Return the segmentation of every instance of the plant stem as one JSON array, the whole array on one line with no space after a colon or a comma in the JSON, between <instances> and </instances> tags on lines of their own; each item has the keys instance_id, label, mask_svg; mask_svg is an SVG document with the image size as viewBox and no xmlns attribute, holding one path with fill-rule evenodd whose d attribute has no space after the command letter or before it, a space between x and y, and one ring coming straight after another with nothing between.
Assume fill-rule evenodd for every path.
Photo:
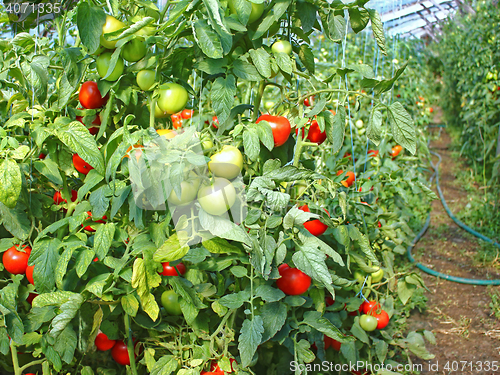
<instances>
[{"instance_id":1,"label":"plant stem","mask_svg":"<svg viewBox=\"0 0 500 375\"><path fill-rule=\"evenodd\" d=\"M131 371L133 375L138 375L136 366L135 359L134 345L131 333L130 324L130 316L126 313L125 312L124 320L125 328L127 336L127 348L130 361L130 365Z\"/></svg>"},{"instance_id":2,"label":"plant stem","mask_svg":"<svg viewBox=\"0 0 500 375\"><path fill-rule=\"evenodd\" d=\"M13 340L11 338L10 343L10 347L12 358L13 365L14 369L14 375L22 375L21 369L19 367L17 352L17 349L15 344Z\"/></svg>"},{"instance_id":3,"label":"plant stem","mask_svg":"<svg viewBox=\"0 0 500 375\"><path fill-rule=\"evenodd\" d=\"M259 110L262 97L265 89L266 83L263 79L259 84L258 92L255 98L254 99L254 105L252 118L252 122L255 122L259 116Z\"/></svg>"}]
</instances>

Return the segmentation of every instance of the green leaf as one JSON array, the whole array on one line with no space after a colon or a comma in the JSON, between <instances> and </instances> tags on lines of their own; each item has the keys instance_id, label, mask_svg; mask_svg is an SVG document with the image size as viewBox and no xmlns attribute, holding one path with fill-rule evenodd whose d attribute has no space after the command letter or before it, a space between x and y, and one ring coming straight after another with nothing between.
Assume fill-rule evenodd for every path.
<instances>
[{"instance_id":1,"label":"green leaf","mask_svg":"<svg viewBox=\"0 0 500 375\"><path fill-rule=\"evenodd\" d=\"M247 128L243 133L243 144L245 153L252 161L256 161L259 156L260 150L259 136L256 129L252 128Z\"/></svg>"},{"instance_id":2,"label":"green leaf","mask_svg":"<svg viewBox=\"0 0 500 375\"><path fill-rule=\"evenodd\" d=\"M367 128L366 133L367 137L376 145L379 146L381 139L382 127L382 121L383 117L381 112L374 107L371 111Z\"/></svg>"},{"instance_id":3,"label":"green leaf","mask_svg":"<svg viewBox=\"0 0 500 375\"><path fill-rule=\"evenodd\" d=\"M153 261L162 263L165 262L172 262L180 259L188 253L189 247L186 242L178 238L178 233L174 233L173 235L169 237L161 247L154 253L153 257Z\"/></svg>"},{"instance_id":4,"label":"green leaf","mask_svg":"<svg viewBox=\"0 0 500 375\"><path fill-rule=\"evenodd\" d=\"M261 285L259 286L258 286L255 293L256 297L260 297L261 298L266 302L270 303L279 301L285 297L285 295L281 290L277 289L274 288L268 285Z\"/></svg>"},{"instance_id":5,"label":"green leaf","mask_svg":"<svg viewBox=\"0 0 500 375\"><path fill-rule=\"evenodd\" d=\"M400 102L395 102L389 106L388 110L388 114L389 120L394 138L400 145L407 149L414 155L416 152L416 134L413 121L410 115L406 111Z\"/></svg>"},{"instance_id":6,"label":"green leaf","mask_svg":"<svg viewBox=\"0 0 500 375\"><path fill-rule=\"evenodd\" d=\"M399 280L397 285L398 289L398 296L404 306L408 302L417 288L415 285L406 283L404 280Z\"/></svg>"},{"instance_id":7,"label":"green leaf","mask_svg":"<svg viewBox=\"0 0 500 375\"><path fill-rule=\"evenodd\" d=\"M133 294L129 294L124 296L121 298L121 304L125 313L133 317L135 317L137 313L139 307L139 303L136 298Z\"/></svg>"},{"instance_id":8,"label":"green leaf","mask_svg":"<svg viewBox=\"0 0 500 375\"><path fill-rule=\"evenodd\" d=\"M219 300L220 304L230 309L237 309L241 307L244 303L249 301L250 297L250 295L249 291L245 290L239 292L225 295Z\"/></svg>"},{"instance_id":9,"label":"green leaf","mask_svg":"<svg viewBox=\"0 0 500 375\"><path fill-rule=\"evenodd\" d=\"M328 140L334 145L332 150L333 154L337 153L342 147L344 142L345 132L345 127L346 111L344 106L339 106L334 116L330 111L325 117L325 124Z\"/></svg>"},{"instance_id":10,"label":"green leaf","mask_svg":"<svg viewBox=\"0 0 500 375\"><path fill-rule=\"evenodd\" d=\"M262 335L264 331L263 320L261 316L254 316L252 320L247 319L243 322L242 327L240 332L238 349L240 353L240 355L243 367L247 367L251 362L259 344L261 343Z\"/></svg>"},{"instance_id":11,"label":"green leaf","mask_svg":"<svg viewBox=\"0 0 500 375\"><path fill-rule=\"evenodd\" d=\"M375 345L375 349L379 363L384 363L388 352L388 343L382 340L378 340Z\"/></svg>"},{"instance_id":12,"label":"green leaf","mask_svg":"<svg viewBox=\"0 0 500 375\"><path fill-rule=\"evenodd\" d=\"M351 239L357 242L361 249L368 259L372 262L374 267L380 266L380 264L373 250L370 245L370 243L366 236L367 235L362 234L358 228L354 226L349 224L348 227L348 232Z\"/></svg>"},{"instance_id":13,"label":"green leaf","mask_svg":"<svg viewBox=\"0 0 500 375\"><path fill-rule=\"evenodd\" d=\"M89 3L83 2L78 4L76 23L77 21L78 32L83 44L86 46L90 53L94 53L100 46L100 37L102 33L102 29L106 20L106 15L101 7L91 7Z\"/></svg>"},{"instance_id":14,"label":"green leaf","mask_svg":"<svg viewBox=\"0 0 500 375\"><path fill-rule=\"evenodd\" d=\"M377 96L378 96L382 93L389 91L393 86L396 81L402 74L406 68L408 64L408 60L401 68L397 70L394 76L390 79L383 80L376 84L374 88L375 94Z\"/></svg>"},{"instance_id":15,"label":"green leaf","mask_svg":"<svg viewBox=\"0 0 500 375\"><path fill-rule=\"evenodd\" d=\"M380 50L383 54L387 56L386 42L383 29L383 25L379 14L377 10L373 9L368 9L367 7L366 11L368 12L371 23L372 31L378 46Z\"/></svg>"},{"instance_id":16,"label":"green leaf","mask_svg":"<svg viewBox=\"0 0 500 375\"><path fill-rule=\"evenodd\" d=\"M228 240L237 241L243 243L249 243L250 241L249 237L247 233L243 228L228 220L223 217L211 215L200 209L199 214L199 218L201 226L206 230L207 230L214 236L223 238Z\"/></svg>"},{"instance_id":17,"label":"green leaf","mask_svg":"<svg viewBox=\"0 0 500 375\"><path fill-rule=\"evenodd\" d=\"M319 312L317 311L307 311L304 315L304 323L321 332L329 337L334 339L342 343L354 341L354 337L344 335L343 333Z\"/></svg>"},{"instance_id":18,"label":"green leaf","mask_svg":"<svg viewBox=\"0 0 500 375\"><path fill-rule=\"evenodd\" d=\"M261 121L257 124L251 124L250 127L257 130L257 133L261 142L267 149L271 151L274 147L274 140L273 136L272 129L268 123L267 121Z\"/></svg>"},{"instance_id":19,"label":"green leaf","mask_svg":"<svg viewBox=\"0 0 500 375\"><path fill-rule=\"evenodd\" d=\"M334 42L339 42L344 39L346 31L346 21L342 15L336 15L332 9L328 14L327 23L328 37Z\"/></svg>"},{"instance_id":20,"label":"green leaf","mask_svg":"<svg viewBox=\"0 0 500 375\"><path fill-rule=\"evenodd\" d=\"M272 74L270 64L270 56L268 52L263 48L257 49L251 49L249 52L251 58L254 65L257 70L262 76L266 78L270 78L271 74ZM244 0L245 3L249 3L248 1Z\"/></svg>"},{"instance_id":21,"label":"green leaf","mask_svg":"<svg viewBox=\"0 0 500 375\"><path fill-rule=\"evenodd\" d=\"M100 152L95 139L88 131L88 130L83 124L78 121L75 121L64 124L62 119L61 121L56 120L55 127L56 125L55 132L56 136L68 147L74 152L78 153L81 158L93 167L102 175L104 175L105 169L103 156Z\"/></svg>"},{"instance_id":22,"label":"green leaf","mask_svg":"<svg viewBox=\"0 0 500 375\"><path fill-rule=\"evenodd\" d=\"M277 302L272 302L264 304L261 310L261 316L263 321L264 331L262 339L262 342L265 342L275 336L277 332L281 330L284 325L286 321L287 315L287 309L285 304Z\"/></svg>"},{"instance_id":23,"label":"green leaf","mask_svg":"<svg viewBox=\"0 0 500 375\"><path fill-rule=\"evenodd\" d=\"M307 340L303 339L301 339L295 346L298 361L302 362L307 363L313 362L315 358L316 358L314 353L310 350L310 344Z\"/></svg>"},{"instance_id":24,"label":"green leaf","mask_svg":"<svg viewBox=\"0 0 500 375\"><path fill-rule=\"evenodd\" d=\"M83 298L80 294L74 293L69 297L68 301L62 304L59 309L60 313L52 320L51 327L49 333L52 338L57 339L76 315L81 306L84 302Z\"/></svg>"},{"instance_id":25,"label":"green leaf","mask_svg":"<svg viewBox=\"0 0 500 375\"><path fill-rule=\"evenodd\" d=\"M178 362L175 357L169 356L163 356L156 362L152 369L150 374L153 375L169 375L176 371L178 367Z\"/></svg>"},{"instance_id":26,"label":"green leaf","mask_svg":"<svg viewBox=\"0 0 500 375\"><path fill-rule=\"evenodd\" d=\"M362 342L369 345L370 341L368 336L365 330L362 329L359 323L359 317L357 316L356 315L354 323L352 326L350 331L353 335L355 337Z\"/></svg>"},{"instance_id":27,"label":"green leaf","mask_svg":"<svg viewBox=\"0 0 500 375\"><path fill-rule=\"evenodd\" d=\"M301 27L304 32L307 33L311 31L316 21L316 14L317 10L316 6L310 3L306 2L297 2L297 14L299 18L301 23Z\"/></svg>"},{"instance_id":28,"label":"green leaf","mask_svg":"<svg viewBox=\"0 0 500 375\"><path fill-rule=\"evenodd\" d=\"M240 22L245 26L248 22L249 18L252 11L252 4L250 1L244 0L232 0L232 4L236 12L236 14Z\"/></svg>"},{"instance_id":29,"label":"green leaf","mask_svg":"<svg viewBox=\"0 0 500 375\"><path fill-rule=\"evenodd\" d=\"M86 284L85 290L90 292L99 298L101 298L104 289L109 280L112 276L112 274L110 273L105 273L97 276L88 281L87 286Z\"/></svg>"},{"instance_id":30,"label":"green leaf","mask_svg":"<svg viewBox=\"0 0 500 375\"><path fill-rule=\"evenodd\" d=\"M210 58L215 59L223 58L223 51L221 41L219 36L209 25L206 20L202 19L197 19L193 24L193 35L197 44L205 55Z\"/></svg>"},{"instance_id":31,"label":"green leaf","mask_svg":"<svg viewBox=\"0 0 500 375\"><path fill-rule=\"evenodd\" d=\"M251 81L259 81L263 79L254 65L246 61L238 59L233 62L233 71L236 76L244 80Z\"/></svg>"},{"instance_id":32,"label":"green leaf","mask_svg":"<svg viewBox=\"0 0 500 375\"><path fill-rule=\"evenodd\" d=\"M42 346L42 351L45 356L52 364L55 370L59 372L60 371L62 367L62 363L59 355L52 346ZM47 367L47 371L43 371L44 373L49 374L48 366ZM44 364L46 363L48 364L48 362L44 362Z\"/></svg>"},{"instance_id":33,"label":"green leaf","mask_svg":"<svg viewBox=\"0 0 500 375\"><path fill-rule=\"evenodd\" d=\"M46 177L52 182L57 185L62 185L63 181L57 164L51 159L46 159L42 161L35 161L33 164L36 170Z\"/></svg>"},{"instance_id":34,"label":"green leaf","mask_svg":"<svg viewBox=\"0 0 500 375\"><path fill-rule=\"evenodd\" d=\"M211 91L210 93L212 105L216 113L218 120L221 125L225 123L229 117L236 93L236 88L235 79L233 75L227 75L225 79L222 77L217 78L212 85Z\"/></svg>"},{"instance_id":35,"label":"green leaf","mask_svg":"<svg viewBox=\"0 0 500 375\"><path fill-rule=\"evenodd\" d=\"M32 304L33 308L42 308L48 306L54 306L58 307L68 301L74 296L79 294L68 291L56 291L56 292L40 294L34 299Z\"/></svg>"},{"instance_id":36,"label":"green leaf","mask_svg":"<svg viewBox=\"0 0 500 375\"><path fill-rule=\"evenodd\" d=\"M24 61L21 63L21 67L30 89L34 89L34 91L39 103L42 104L45 102L47 96L48 84L48 74L47 74L49 62L47 56L43 56L35 56L31 62Z\"/></svg>"},{"instance_id":37,"label":"green leaf","mask_svg":"<svg viewBox=\"0 0 500 375\"><path fill-rule=\"evenodd\" d=\"M332 283L332 279L325 262L326 257L324 253L320 252L315 245L312 245L305 243L299 247L297 251L293 254L292 259L296 267L319 282L321 282L329 291L333 292Z\"/></svg>"},{"instance_id":38,"label":"green leaf","mask_svg":"<svg viewBox=\"0 0 500 375\"><path fill-rule=\"evenodd\" d=\"M436 357L425 348L425 342L423 337L421 334L414 332L410 332L407 337L404 341L408 343L408 349L414 354L420 358L424 360L430 360Z\"/></svg>"},{"instance_id":39,"label":"green leaf","mask_svg":"<svg viewBox=\"0 0 500 375\"><path fill-rule=\"evenodd\" d=\"M203 246L211 253L217 254L242 253L241 249L229 243L226 239L215 237L214 238L202 242Z\"/></svg>"},{"instance_id":40,"label":"green leaf","mask_svg":"<svg viewBox=\"0 0 500 375\"><path fill-rule=\"evenodd\" d=\"M310 46L306 44L302 44L300 47L300 50L298 55L300 60L311 74L315 74L315 69L314 54ZM311 4L305 2L301 4Z\"/></svg>"},{"instance_id":41,"label":"green leaf","mask_svg":"<svg viewBox=\"0 0 500 375\"><path fill-rule=\"evenodd\" d=\"M0 216L3 222L3 225L7 231L8 231L14 236L24 241L28 238L30 232L31 224L29 220L25 211L19 208L17 205L15 209L9 208L0 202Z\"/></svg>"},{"instance_id":42,"label":"green leaf","mask_svg":"<svg viewBox=\"0 0 500 375\"><path fill-rule=\"evenodd\" d=\"M94 239L94 248L95 254L99 260L103 260L106 256L111 246L113 239L115 231L115 224L110 223L99 226L97 229Z\"/></svg>"},{"instance_id":43,"label":"green leaf","mask_svg":"<svg viewBox=\"0 0 500 375\"><path fill-rule=\"evenodd\" d=\"M350 8L348 9L349 13L351 26L354 32L358 33L364 29L367 25L370 20L370 16L367 10L363 8Z\"/></svg>"},{"instance_id":44,"label":"green leaf","mask_svg":"<svg viewBox=\"0 0 500 375\"><path fill-rule=\"evenodd\" d=\"M195 67L199 70L210 75L222 74L226 72L227 59L214 59L204 58L204 59L200 61L195 64Z\"/></svg>"},{"instance_id":45,"label":"green leaf","mask_svg":"<svg viewBox=\"0 0 500 375\"><path fill-rule=\"evenodd\" d=\"M154 321L158 318L159 311L159 307L154 297L151 293L151 289L158 287L161 282L161 278L158 274L155 268L155 264L147 259L137 258L134 262L132 280L131 284L133 288L135 288L141 300L143 310L148 314L150 318Z\"/></svg>"},{"instance_id":46,"label":"green leaf","mask_svg":"<svg viewBox=\"0 0 500 375\"><path fill-rule=\"evenodd\" d=\"M44 293L50 292L55 286L55 272L59 257L59 253L58 251L61 241L56 238L54 239L46 238L35 242L29 258L29 265L35 265L33 277L38 292Z\"/></svg>"},{"instance_id":47,"label":"green leaf","mask_svg":"<svg viewBox=\"0 0 500 375\"><path fill-rule=\"evenodd\" d=\"M73 361L74 357L74 353L76 348L77 342L77 336L75 332L71 326L66 326L62 332L58 335L57 339L54 344L54 348L59 354L61 358L65 363L69 364Z\"/></svg>"},{"instance_id":48,"label":"green leaf","mask_svg":"<svg viewBox=\"0 0 500 375\"><path fill-rule=\"evenodd\" d=\"M9 208L14 208L20 195L22 186L22 178L20 169L17 163L13 160L8 159L2 161L0 165L0 203L2 203Z\"/></svg>"},{"instance_id":49,"label":"green leaf","mask_svg":"<svg viewBox=\"0 0 500 375\"><path fill-rule=\"evenodd\" d=\"M286 53L282 52L277 52L279 53L274 53L274 56L277 63L280 69L284 72L288 74L291 74L293 70L293 66L292 61L288 55Z\"/></svg>"},{"instance_id":50,"label":"green leaf","mask_svg":"<svg viewBox=\"0 0 500 375\"><path fill-rule=\"evenodd\" d=\"M92 250L85 250L81 251L76 261L75 269L76 269L77 276L81 278L85 273L92 262L95 256L95 252Z\"/></svg>"}]
</instances>

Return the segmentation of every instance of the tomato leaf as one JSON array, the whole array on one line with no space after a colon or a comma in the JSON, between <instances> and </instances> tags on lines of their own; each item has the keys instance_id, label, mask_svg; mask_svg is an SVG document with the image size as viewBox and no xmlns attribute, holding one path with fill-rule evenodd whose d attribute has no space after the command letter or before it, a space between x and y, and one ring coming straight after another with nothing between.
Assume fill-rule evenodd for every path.
<instances>
[{"instance_id":1,"label":"tomato leaf","mask_svg":"<svg viewBox=\"0 0 500 375\"><path fill-rule=\"evenodd\" d=\"M225 79L222 77L217 78L214 82L212 86L210 94L213 107L216 113L220 125L225 124L229 117L236 93L235 77L232 75L227 75Z\"/></svg>"},{"instance_id":2,"label":"tomato leaf","mask_svg":"<svg viewBox=\"0 0 500 375\"><path fill-rule=\"evenodd\" d=\"M46 293L51 291L55 285L55 271L59 256L58 250L61 243L59 239L44 238L34 243L33 249L29 258L29 265L35 265L33 274L33 278L38 291L41 293Z\"/></svg>"},{"instance_id":3,"label":"tomato leaf","mask_svg":"<svg viewBox=\"0 0 500 375\"><path fill-rule=\"evenodd\" d=\"M280 290L272 287L268 285L261 285L259 286L258 286L255 293L256 297L260 297L261 298L266 302L270 303L279 301L284 298L285 298L285 294Z\"/></svg>"},{"instance_id":4,"label":"tomato leaf","mask_svg":"<svg viewBox=\"0 0 500 375\"><path fill-rule=\"evenodd\" d=\"M175 233L169 237L158 250L154 254L152 259L156 262L172 262L181 258L188 253L189 247L184 240L180 239L179 238L177 233Z\"/></svg>"},{"instance_id":5,"label":"tomato leaf","mask_svg":"<svg viewBox=\"0 0 500 375\"><path fill-rule=\"evenodd\" d=\"M322 283L326 289L333 293L332 279L325 262L326 257L324 253L320 252L316 246L312 244L305 243L297 247L295 252L292 257L295 266L303 272L310 276L315 280Z\"/></svg>"},{"instance_id":6,"label":"tomato leaf","mask_svg":"<svg viewBox=\"0 0 500 375\"><path fill-rule=\"evenodd\" d=\"M277 52L279 53L274 53L275 60L282 71L288 74L292 74L293 68L293 64L291 58L286 53L282 52Z\"/></svg>"},{"instance_id":7,"label":"tomato leaf","mask_svg":"<svg viewBox=\"0 0 500 375\"><path fill-rule=\"evenodd\" d=\"M12 160L8 159L2 161L0 165L0 183L1 187L0 192L0 203L2 203L9 208L14 208L20 195L22 186L22 178L20 169L18 164Z\"/></svg>"},{"instance_id":8,"label":"tomato leaf","mask_svg":"<svg viewBox=\"0 0 500 375\"><path fill-rule=\"evenodd\" d=\"M300 363L309 363L313 362L316 357L315 356L315 355L310 349L311 344L306 340L305 339L301 339L300 341L295 344L295 350L297 354L297 358Z\"/></svg>"},{"instance_id":9,"label":"tomato leaf","mask_svg":"<svg viewBox=\"0 0 500 375\"><path fill-rule=\"evenodd\" d=\"M300 50L298 55L300 60L311 74L315 74L315 67L314 54L310 46L306 44L302 44L300 47ZM308 3L301 3L304 4L310 4Z\"/></svg>"},{"instance_id":10,"label":"tomato leaf","mask_svg":"<svg viewBox=\"0 0 500 375\"><path fill-rule=\"evenodd\" d=\"M150 374L153 375L169 375L177 370L178 366L178 362L176 358L167 355L160 358L155 364L152 369Z\"/></svg>"},{"instance_id":11,"label":"tomato leaf","mask_svg":"<svg viewBox=\"0 0 500 375\"><path fill-rule=\"evenodd\" d=\"M106 256L110 248L112 243L115 230L115 223L109 223L100 226L97 228L96 233L94 239L94 247L95 255L99 258L97 259L103 260Z\"/></svg>"},{"instance_id":12,"label":"tomato leaf","mask_svg":"<svg viewBox=\"0 0 500 375\"><path fill-rule=\"evenodd\" d=\"M217 254L242 253L241 249L231 244L225 239L217 237L215 237L208 240L202 242L203 246L211 253Z\"/></svg>"},{"instance_id":13,"label":"tomato leaf","mask_svg":"<svg viewBox=\"0 0 500 375\"><path fill-rule=\"evenodd\" d=\"M62 185L63 182L57 163L51 159L45 159L42 161L34 161L33 165L37 171L46 177L52 182L57 185Z\"/></svg>"},{"instance_id":14,"label":"tomato leaf","mask_svg":"<svg viewBox=\"0 0 500 375\"><path fill-rule=\"evenodd\" d=\"M277 332L281 330L284 325L286 321L287 315L287 308L285 304L277 302L265 303L261 310L261 315L263 322L264 331L263 333L262 342L265 342L275 336Z\"/></svg>"},{"instance_id":15,"label":"tomato leaf","mask_svg":"<svg viewBox=\"0 0 500 375\"><path fill-rule=\"evenodd\" d=\"M210 232L214 236L223 238L229 240L237 241L243 243L249 243L249 237L246 231L239 226L223 217L210 215L201 209L199 212L199 218L201 226L206 230Z\"/></svg>"},{"instance_id":16,"label":"tomato leaf","mask_svg":"<svg viewBox=\"0 0 500 375\"><path fill-rule=\"evenodd\" d=\"M49 333L52 338L57 339L74 317L75 317L84 301L83 297L77 293L72 293L69 297L67 301L60 305L59 309L60 313L52 320L51 327Z\"/></svg>"},{"instance_id":17,"label":"tomato leaf","mask_svg":"<svg viewBox=\"0 0 500 375\"><path fill-rule=\"evenodd\" d=\"M54 344L54 348L59 354L61 358L65 363L69 364L72 362L77 343L77 336L75 332L71 326L66 326L62 332L58 335L57 339Z\"/></svg>"},{"instance_id":18,"label":"tomato leaf","mask_svg":"<svg viewBox=\"0 0 500 375\"><path fill-rule=\"evenodd\" d=\"M103 10L99 7L91 7L89 3L83 2L78 4L76 21L78 29L78 32L83 44L86 46L90 53L94 53L100 46L100 38L102 31L102 29L106 21L106 16Z\"/></svg>"},{"instance_id":19,"label":"tomato leaf","mask_svg":"<svg viewBox=\"0 0 500 375\"><path fill-rule=\"evenodd\" d=\"M267 149L271 151L274 147L274 140L272 130L270 126L267 122L268 121L262 121L257 124L250 124L249 126L252 128L256 129L260 140ZM260 152L260 147L259 150Z\"/></svg>"},{"instance_id":20,"label":"tomato leaf","mask_svg":"<svg viewBox=\"0 0 500 375\"><path fill-rule=\"evenodd\" d=\"M358 340L369 345L370 344L370 340L365 330L362 329L359 323L359 316L356 316L353 324L350 331Z\"/></svg>"},{"instance_id":21,"label":"tomato leaf","mask_svg":"<svg viewBox=\"0 0 500 375\"><path fill-rule=\"evenodd\" d=\"M332 143L333 147L332 151L335 155L342 147L344 142L345 132L345 126L346 110L342 105L338 106L335 116L331 113L325 116L325 127L328 140Z\"/></svg>"},{"instance_id":22,"label":"tomato leaf","mask_svg":"<svg viewBox=\"0 0 500 375\"><path fill-rule=\"evenodd\" d=\"M252 49L248 52L256 69L262 76L266 78L270 78L271 74L272 74L270 64L270 57L269 53L262 47L258 49Z\"/></svg>"},{"instance_id":23,"label":"tomato leaf","mask_svg":"<svg viewBox=\"0 0 500 375\"><path fill-rule=\"evenodd\" d=\"M364 29L367 25L370 20L370 16L367 10L363 8L349 8L348 10L350 18L351 27L355 33L358 33Z\"/></svg>"},{"instance_id":24,"label":"tomato leaf","mask_svg":"<svg viewBox=\"0 0 500 375\"><path fill-rule=\"evenodd\" d=\"M250 1L242 0L232 0L232 3L235 9L237 17L242 24L245 25L248 23L252 9L252 4Z\"/></svg>"},{"instance_id":25,"label":"tomato leaf","mask_svg":"<svg viewBox=\"0 0 500 375\"><path fill-rule=\"evenodd\" d=\"M53 366L56 371L60 371L62 368L62 363L59 355L52 346L42 346L42 352L48 360L48 361L44 361L44 363L47 363L47 369L48 371L49 361Z\"/></svg>"},{"instance_id":26,"label":"tomato leaf","mask_svg":"<svg viewBox=\"0 0 500 375\"><path fill-rule=\"evenodd\" d=\"M387 51L386 42L383 29L383 25L378 11L374 9L370 9L366 8L367 13L368 12L371 23L372 31L378 46L380 50L383 54L387 56Z\"/></svg>"},{"instance_id":27,"label":"tomato leaf","mask_svg":"<svg viewBox=\"0 0 500 375\"><path fill-rule=\"evenodd\" d=\"M376 84L374 88L375 93L376 97L383 93L389 91L393 86L396 81L402 74L406 68L408 64L408 60L401 68L397 70L395 74L392 78L383 80Z\"/></svg>"},{"instance_id":28,"label":"tomato leaf","mask_svg":"<svg viewBox=\"0 0 500 375\"><path fill-rule=\"evenodd\" d=\"M398 291L398 296L404 306L408 302L417 288L417 286L413 284L408 283L403 280L399 280L397 285Z\"/></svg>"},{"instance_id":29,"label":"tomato leaf","mask_svg":"<svg viewBox=\"0 0 500 375\"><path fill-rule=\"evenodd\" d=\"M9 232L14 236L22 240L26 240L29 236L31 224L29 220L25 211L18 206L15 208L9 208L0 202L0 217L4 227Z\"/></svg>"},{"instance_id":30,"label":"tomato leaf","mask_svg":"<svg viewBox=\"0 0 500 375\"><path fill-rule=\"evenodd\" d=\"M129 294L124 296L121 298L121 304L126 314L131 315L129 316L135 317L137 313L139 307L139 303L136 298L133 294Z\"/></svg>"},{"instance_id":31,"label":"tomato leaf","mask_svg":"<svg viewBox=\"0 0 500 375\"><path fill-rule=\"evenodd\" d=\"M44 103L47 97L48 86L48 82L49 78L47 73L49 64L49 58L46 56L42 56L41 55L33 57L31 64L24 60L20 65L27 82L31 87L34 91L39 103Z\"/></svg>"},{"instance_id":32,"label":"tomato leaf","mask_svg":"<svg viewBox=\"0 0 500 375\"><path fill-rule=\"evenodd\" d=\"M410 151L414 155L416 152L416 134L413 119L399 102L395 102L388 107L388 113L389 121L391 125L391 129L395 140L402 146Z\"/></svg>"},{"instance_id":33,"label":"tomato leaf","mask_svg":"<svg viewBox=\"0 0 500 375\"><path fill-rule=\"evenodd\" d=\"M339 42L343 40L345 36L346 32L346 21L343 15L336 14L332 9L328 14L326 21L328 27L323 27L324 30L328 30L327 37L334 42Z\"/></svg>"},{"instance_id":34,"label":"tomato leaf","mask_svg":"<svg viewBox=\"0 0 500 375\"><path fill-rule=\"evenodd\" d=\"M205 55L210 58L214 59L218 59L223 58L223 50L220 37L208 24L206 20L202 19L197 19L193 24L193 35L195 40L197 44Z\"/></svg>"},{"instance_id":35,"label":"tomato leaf","mask_svg":"<svg viewBox=\"0 0 500 375\"><path fill-rule=\"evenodd\" d=\"M367 137L377 146L380 144L381 138L382 128L381 130L383 116L381 112L375 107L371 111L367 128L366 133Z\"/></svg>"},{"instance_id":36,"label":"tomato leaf","mask_svg":"<svg viewBox=\"0 0 500 375\"><path fill-rule=\"evenodd\" d=\"M256 161L259 155L260 151L260 147L259 136L256 129L250 127L243 132L243 144L245 153L252 161Z\"/></svg>"},{"instance_id":37,"label":"tomato leaf","mask_svg":"<svg viewBox=\"0 0 500 375\"><path fill-rule=\"evenodd\" d=\"M414 354L420 358L427 360L433 359L436 356L430 353L429 353L425 347L425 342L423 337L420 333L414 332L410 332L406 338L402 340L408 344L408 349Z\"/></svg>"},{"instance_id":38,"label":"tomato leaf","mask_svg":"<svg viewBox=\"0 0 500 375\"><path fill-rule=\"evenodd\" d=\"M237 309L241 307L244 303L249 301L250 299L250 293L248 290L244 290L239 292L225 295L221 298L220 297L219 303L224 306L230 309Z\"/></svg>"},{"instance_id":39,"label":"tomato leaf","mask_svg":"<svg viewBox=\"0 0 500 375\"><path fill-rule=\"evenodd\" d=\"M159 312L159 307L154 297L151 293L151 289L157 287L161 282L161 278L155 269L155 265L146 259L137 258L134 262L132 280L131 284L133 288L135 288L141 300L142 308L149 316L153 321L157 319Z\"/></svg>"},{"instance_id":40,"label":"tomato leaf","mask_svg":"<svg viewBox=\"0 0 500 375\"><path fill-rule=\"evenodd\" d=\"M297 14L301 22L301 27L304 33L311 31L316 21L317 7L311 3L305 2L298 2L297 5Z\"/></svg>"},{"instance_id":41,"label":"tomato leaf","mask_svg":"<svg viewBox=\"0 0 500 375\"><path fill-rule=\"evenodd\" d=\"M269 12L259 24L255 33L253 34L252 39L253 40L259 39L259 38L267 33L269 29L277 20L275 14Z\"/></svg>"},{"instance_id":42,"label":"tomato leaf","mask_svg":"<svg viewBox=\"0 0 500 375\"><path fill-rule=\"evenodd\" d=\"M242 363L241 363L243 367L246 367L250 364L259 344L261 343L262 335L264 331L263 320L261 316L254 316L252 320L247 319L243 322L242 327L240 332L238 349L240 353Z\"/></svg>"},{"instance_id":43,"label":"tomato leaf","mask_svg":"<svg viewBox=\"0 0 500 375\"><path fill-rule=\"evenodd\" d=\"M240 58L233 62L233 73L241 79L249 81L258 81L262 80L262 78L255 66L249 62L245 61Z\"/></svg>"},{"instance_id":44,"label":"tomato leaf","mask_svg":"<svg viewBox=\"0 0 500 375\"><path fill-rule=\"evenodd\" d=\"M98 298L102 298L102 294L105 287L110 281L112 277L112 273L103 273L89 280L85 288L86 291L88 291L93 294Z\"/></svg>"}]
</instances>

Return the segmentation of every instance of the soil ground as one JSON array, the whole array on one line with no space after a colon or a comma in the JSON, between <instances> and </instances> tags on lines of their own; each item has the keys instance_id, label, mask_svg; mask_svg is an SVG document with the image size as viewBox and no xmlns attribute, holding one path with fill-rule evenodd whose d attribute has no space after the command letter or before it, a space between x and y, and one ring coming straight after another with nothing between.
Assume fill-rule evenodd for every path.
<instances>
[{"instance_id":1,"label":"soil ground","mask_svg":"<svg viewBox=\"0 0 500 375\"><path fill-rule=\"evenodd\" d=\"M491 312L491 287L467 285L443 280L421 272L429 290L426 294L428 300L426 313L414 312L410 321L410 330L424 329L432 331L436 337L437 345L427 344L428 349L436 357L428 362L413 357L414 363L423 364L422 374L500 374L500 322ZM417 245L413 252L417 261L434 270L456 276L479 279L500 279L499 269L485 267L477 264L474 259L480 240L470 235L455 224L446 213L439 199L432 203L431 223L427 232ZM446 200L452 212L456 213L465 208L468 201L467 193L460 185L455 175L459 168L465 168L463 162L452 157L451 138L444 129L439 138L429 144L431 149L443 156L440 168L440 184ZM469 362L463 369L461 361L472 362L473 368ZM497 361L498 369L491 367L493 361ZM438 114L435 120L440 119Z\"/></svg>"}]
</instances>

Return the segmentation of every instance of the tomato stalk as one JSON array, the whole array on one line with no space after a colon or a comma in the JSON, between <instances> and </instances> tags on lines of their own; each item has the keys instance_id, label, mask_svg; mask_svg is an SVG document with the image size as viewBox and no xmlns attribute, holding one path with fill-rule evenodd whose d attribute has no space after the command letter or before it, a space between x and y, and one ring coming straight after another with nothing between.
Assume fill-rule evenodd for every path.
<instances>
[{"instance_id":1,"label":"tomato stalk","mask_svg":"<svg viewBox=\"0 0 500 375\"><path fill-rule=\"evenodd\" d=\"M259 116L259 110L262 97L265 89L266 83L263 79L259 84L258 92L254 100L254 105L252 118L252 122L256 122L256 121Z\"/></svg>"},{"instance_id":2,"label":"tomato stalk","mask_svg":"<svg viewBox=\"0 0 500 375\"><path fill-rule=\"evenodd\" d=\"M134 345L131 332L130 323L130 316L126 313L125 312L124 321L125 326L125 330L127 333L127 348L130 361L130 365L131 371L133 375L138 375L137 371L135 359Z\"/></svg>"}]
</instances>

